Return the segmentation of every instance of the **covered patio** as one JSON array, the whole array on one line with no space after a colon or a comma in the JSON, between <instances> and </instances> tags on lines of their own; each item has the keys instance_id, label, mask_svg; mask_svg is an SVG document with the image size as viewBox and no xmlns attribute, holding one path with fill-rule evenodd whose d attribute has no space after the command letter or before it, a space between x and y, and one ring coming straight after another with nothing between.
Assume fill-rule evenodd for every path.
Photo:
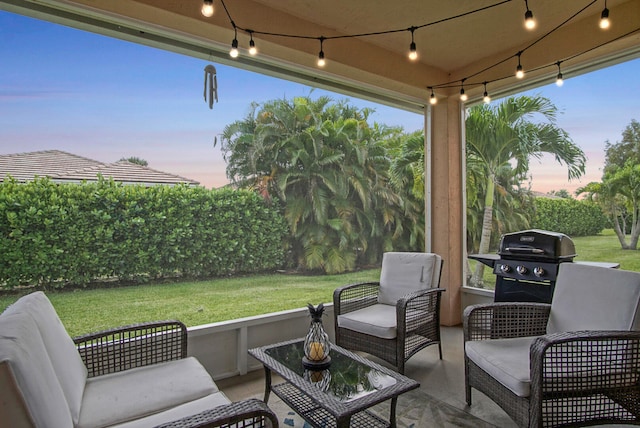
<instances>
[{"instance_id":1,"label":"covered patio","mask_svg":"<svg viewBox=\"0 0 640 428\"><path fill-rule=\"evenodd\" d=\"M406 375L419 381L423 392L494 426L516 426L497 405L479 393L471 407L465 406L462 313L469 304L493 300L492 292L465 288L466 240L465 221L464 106L482 102L485 92L494 99L554 81L560 69L566 78L640 57L640 4L637 0L497 1L412 1L404 3L330 0L326 2L249 0L227 0L225 5L214 0L215 14L209 18L200 14L201 0L121 0L109 3L90 0L0 0L0 9L50 21L297 82L423 114L425 126L425 152L426 250L443 256L442 284L447 290L442 299L443 359L439 360L434 349L425 349L407 363ZM287 312L195 327L189 330L189 353L197 357L232 401L262 394L264 386L262 367L247 355L247 349L304 335L308 324L306 308ZM613 24L606 32L597 27L605 6ZM524 23L527 11L532 12L537 24L535 31L525 30ZM240 43L240 56L232 60L228 53L234 39ZM412 40L419 56L415 62L407 58ZM256 57L247 53L251 38L260 50ZM515 77L516 66L524 66L527 75L522 80ZM323 68L316 65L320 50L328 62ZM465 102L460 99L461 91L469 98ZM326 324L327 331L333 331L333 325Z\"/></svg>"},{"instance_id":2,"label":"covered patio","mask_svg":"<svg viewBox=\"0 0 640 428\"><path fill-rule=\"evenodd\" d=\"M484 93L495 98L515 93L554 81L559 71L567 78L638 57L640 53L640 5L636 0L507 1L454 2L416 1L406 3L353 1L346 3L335 0L320 3L292 1L269 2L260 0L214 1L215 14L206 18L201 12L202 1L142 0L124 0L116 2L97 2L90 0L1 0L0 8L22 14L211 61L294 81L422 114L425 119L426 169L426 250L438 253L446 260L442 277L448 291L443 295L441 323L450 326L460 324L462 308L480 298L492 298L491 293L469 290L465 287L465 183L463 114L466 105L482 102ZM605 7L613 24L606 30L599 28L598 24ZM525 29L525 17L530 13L537 25L531 30ZM235 38L239 48L239 56L231 59L229 52ZM251 40L259 50L255 57L247 53ZM524 69L525 76L522 80L515 76L517 65ZM321 50L326 61L325 67L316 65ZM417 56L414 61L407 57L413 47ZM466 102L460 99L461 90L468 98Z\"/></svg>"}]
</instances>

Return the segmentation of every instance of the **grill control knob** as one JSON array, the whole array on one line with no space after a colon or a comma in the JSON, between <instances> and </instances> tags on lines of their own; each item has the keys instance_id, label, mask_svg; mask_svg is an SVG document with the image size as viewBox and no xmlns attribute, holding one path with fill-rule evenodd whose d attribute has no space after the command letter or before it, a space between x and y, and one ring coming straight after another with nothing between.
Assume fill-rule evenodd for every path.
<instances>
[{"instance_id":1,"label":"grill control knob","mask_svg":"<svg viewBox=\"0 0 640 428\"><path fill-rule=\"evenodd\" d=\"M508 273L512 270L510 266L506 264L501 264L500 267L500 271L503 273Z\"/></svg>"},{"instance_id":2,"label":"grill control knob","mask_svg":"<svg viewBox=\"0 0 640 428\"><path fill-rule=\"evenodd\" d=\"M526 266L520 265L516 267L517 274L524 275L528 273L528 270Z\"/></svg>"},{"instance_id":3,"label":"grill control knob","mask_svg":"<svg viewBox=\"0 0 640 428\"><path fill-rule=\"evenodd\" d=\"M536 277L542 277L545 273L544 269L541 267L538 266L534 268L533 272Z\"/></svg>"}]
</instances>

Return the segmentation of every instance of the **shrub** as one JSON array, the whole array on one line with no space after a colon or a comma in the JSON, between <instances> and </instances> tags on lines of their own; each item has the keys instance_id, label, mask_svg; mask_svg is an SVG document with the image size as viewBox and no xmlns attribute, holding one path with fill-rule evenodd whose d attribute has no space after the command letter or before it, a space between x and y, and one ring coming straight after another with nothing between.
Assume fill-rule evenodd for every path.
<instances>
[{"instance_id":1,"label":"shrub","mask_svg":"<svg viewBox=\"0 0 640 428\"><path fill-rule=\"evenodd\" d=\"M62 287L68 284L83 285L106 279L137 281L180 276L209 277L237 273L260 272L280 267L284 261L286 224L277 205L271 206L253 192L227 189L209 190L200 187L176 186L126 186L102 179L95 183L71 184L56 184L45 178L21 185L10 179L0 184L0 287L9 288L21 285L36 285Z\"/></svg>"},{"instance_id":2,"label":"shrub","mask_svg":"<svg viewBox=\"0 0 640 428\"><path fill-rule=\"evenodd\" d=\"M563 233L570 236L591 236L599 234L606 226L607 220L599 206L591 202L572 199L554 199L539 197L535 199L535 214L532 223L533 228L553 231Z\"/></svg>"}]
</instances>

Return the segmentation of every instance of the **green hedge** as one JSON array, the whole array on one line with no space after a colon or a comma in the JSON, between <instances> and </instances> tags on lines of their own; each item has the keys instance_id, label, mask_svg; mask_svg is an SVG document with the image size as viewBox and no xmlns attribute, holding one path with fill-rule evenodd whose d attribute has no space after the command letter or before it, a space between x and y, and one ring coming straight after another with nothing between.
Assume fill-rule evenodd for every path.
<instances>
[{"instance_id":1,"label":"green hedge","mask_svg":"<svg viewBox=\"0 0 640 428\"><path fill-rule=\"evenodd\" d=\"M572 199L559 199L541 198L539 197L535 199L535 215L532 224L533 228L553 231L563 233L569 236L592 236L601 233L606 228L607 220L600 207L591 202Z\"/></svg>"},{"instance_id":2,"label":"green hedge","mask_svg":"<svg viewBox=\"0 0 640 428\"><path fill-rule=\"evenodd\" d=\"M56 184L47 179L39 179L22 185L10 179L0 184L0 288L11 288L21 285L34 285L62 287L68 284L85 285L100 280L140 281L180 276L209 277L235 273L259 272L280 267L284 262L284 243L288 233L286 224L277 206L270 206L253 192L227 189L213 190L183 186L126 186L105 180L94 183L72 184Z\"/></svg>"}]
</instances>

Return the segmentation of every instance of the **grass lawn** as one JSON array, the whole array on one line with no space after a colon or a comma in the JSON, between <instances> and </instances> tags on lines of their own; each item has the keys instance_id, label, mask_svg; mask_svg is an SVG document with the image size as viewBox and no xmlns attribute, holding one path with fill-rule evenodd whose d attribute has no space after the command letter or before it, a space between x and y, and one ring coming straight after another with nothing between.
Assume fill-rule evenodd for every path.
<instances>
[{"instance_id":1,"label":"grass lawn","mask_svg":"<svg viewBox=\"0 0 640 428\"><path fill-rule=\"evenodd\" d=\"M307 276L283 274L261 275L214 280L142 285L104 289L84 289L69 291L48 291L47 294L70 335L75 336L123 325L147 321L177 319L191 326L304 307L308 304L331 303L334 289L340 286L356 282L379 279L380 268L358 272L339 275ZM20 297L18 293L0 294L0 312Z\"/></svg>"},{"instance_id":2,"label":"grass lawn","mask_svg":"<svg viewBox=\"0 0 640 428\"><path fill-rule=\"evenodd\" d=\"M581 237L573 238L577 254L576 261L619 262L621 269L640 272L640 250L625 250L621 249L620 244L613 230L607 228L601 235L594 237Z\"/></svg>"},{"instance_id":3,"label":"grass lawn","mask_svg":"<svg viewBox=\"0 0 640 428\"><path fill-rule=\"evenodd\" d=\"M104 289L85 289L69 291L52 291L47 293L69 333L73 336L137 322L171 319L178 319L191 326L304 307L309 303L316 304L332 302L333 289L346 284L379 279L380 269L372 269L359 272L340 275L306 276L283 274L261 275L223 279L174 283L152 284ZM601 236L573 238L577 254L576 261L618 262L622 269L640 271L640 252L621 249L613 230L605 230ZM20 297L19 293L0 293L0 312ZM493 289L495 277L487 267L485 271L485 283Z\"/></svg>"}]
</instances>

